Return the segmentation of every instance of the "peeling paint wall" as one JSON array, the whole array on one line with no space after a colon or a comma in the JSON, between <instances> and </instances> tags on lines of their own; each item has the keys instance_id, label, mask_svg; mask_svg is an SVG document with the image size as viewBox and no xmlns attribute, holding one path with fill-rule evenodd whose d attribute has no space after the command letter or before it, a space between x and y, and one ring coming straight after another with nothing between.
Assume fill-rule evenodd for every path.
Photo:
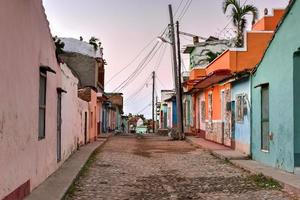
<instances>
[{"instance_id":1,"label":"peeling paint wall","mask_svg":"<svg viewBox=\"0 0 300 200\"><path fill-rule=\"evenodd\" d=\"M55 48L44 11L41 0L22 1L16 0L2 0L0 3L0 22L1 26L0 33L0 58L1 62L0 73L0 94L1 98L0 109L0 200L8 195L30 179L30 191L36 187L58 168L56 155L57 113L57 87L60 87L60 69L55 56ZM40 79L39 67L42 65L48 66L57 72L55 74L48 72L47 77L46 108L46 139L38 140L39 98L39 77Z\"/></svg>"},{"instance_id":2,"label":"peeling paint wall","mask_svg":"<svg viewBox=\"0 0 300 200\"><path fill-rule=\"evenodd\" d=\"M250 86L250 82L249 78L244 78L244 79L236 81L232 83L232 101L235 102L235 107L233 111L235 117L234 121L234 125L233 136L235 145L235 149L241 152L249 155L250 153L250 136L251 138L250 131L251 131L250 124L251 117L250 116L251 112L250 111L251 107L250 103L251 99ZM237 117L238 117L237 113L238 108L237 101L238 96L239 96L243 97L243 101L244 99L246 104L246 109L244 108L240 108L243 109L243 119L238 121Z\"/></svg>"}]
</instances>

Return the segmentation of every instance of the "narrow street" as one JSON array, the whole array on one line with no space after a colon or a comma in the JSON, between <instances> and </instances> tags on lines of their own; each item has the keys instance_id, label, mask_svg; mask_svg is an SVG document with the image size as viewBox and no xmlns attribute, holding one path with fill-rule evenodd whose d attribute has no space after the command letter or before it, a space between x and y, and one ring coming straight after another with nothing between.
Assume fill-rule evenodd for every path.
<instances>
[{"instance_id":1,"label":"narrow street","mask_svg":"<svg viewBox=\"0 0 300 200\"><path fill-rule=\"evenodd\" d=\"M132 136L116 136L110 138L106 144L99 150L88 165L88 169L86 169L75 183L69 194L65 199L69 200L90 199L167 199L270 199L274 200L291 199L288 195L277 188L271 189L267 187L269 185L259 186L254 180L253 176L234 166L222 160L216 158L207 152L184 141L170 141L165 137L154 137L150 136L139 139Z\"/></svg>"}]
</instances>

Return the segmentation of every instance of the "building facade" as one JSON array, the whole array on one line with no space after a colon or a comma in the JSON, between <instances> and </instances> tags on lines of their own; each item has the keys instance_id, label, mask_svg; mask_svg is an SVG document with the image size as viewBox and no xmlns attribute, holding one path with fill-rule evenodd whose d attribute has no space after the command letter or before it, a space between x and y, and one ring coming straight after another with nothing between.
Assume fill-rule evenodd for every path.
<instances>
[{"instance_id":1,"label":"building facade","mask_svg":"<svg viewBox=\"0 0 300 200\"><path fill-rule=\"evenodd\" d=\"M291 172L296 172L300 164L300 120L299 116L300 112L299 103L300 92L299 88L300 80L300 61L299 51L300 43L299 33L300 31L299 19L300 15L300 1L291 1L287 9L286 13L279 26L263 58L252 77L252 126L252 155L253 159L268 165L282 169Z\"/></svg>"},{"instance_id":2,"label":"building facade","mask_svg":"<svg viewBox=\"0 0 300 200\"><path fill-rule=\"evenodd\" d=\"M61 71L55 55L55 46L49 28L49 24L47 20L41 0L27 1L10 0L0 1L0 21L1 25L0 34L0 41L1 45L0 54L1 65L0 70L0 93L1 97L0 112L0 199L21 199L40 184L60 166L62 162L58 160L57 151L58 106L61 84Z\"/></svg>"}]
</instances>

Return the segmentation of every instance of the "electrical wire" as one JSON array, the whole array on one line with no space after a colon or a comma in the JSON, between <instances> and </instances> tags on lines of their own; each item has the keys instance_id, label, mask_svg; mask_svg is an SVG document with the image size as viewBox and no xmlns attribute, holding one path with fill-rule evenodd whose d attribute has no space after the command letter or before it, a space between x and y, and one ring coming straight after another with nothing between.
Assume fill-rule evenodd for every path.
<instances>
[{"instance_id":1,"label":"electrical wire","mask_svg":"<svg viewBox=\"0 0 300 200\"><path fill-rule=\"evenodd\" d=\"M178 21L181 21L187 12L190 7L192 2L194 1L192 0L188 1L187 1L186 5L182 11L182 13L180 16L179 14Z\"/></svg>"},{"instance_id":2,"label":"electrical wire","mask_svg":"<svg viewBox=\"0 0 300 200\"><path fill-rule=\"evenodd\" d=\"M151 61L158 51L160 47L161 49L162 43L157 50L156 48L156 51L152 54L153 55L149 54L149 57L146 57L150 59L146 60L148 59L145 59L145 62L143 62L140 68L138 68L136 72L134 72L127 82L128 83L126 83L121 87L120 87L119 91L123 90L126 86L136 79L136 78L143 70Z\"/></svg>"},{"instance_id":3,"label":"electrical wire","mask_svg":"<svg viewBox=\"0 0 300 200\"><path fill-rule=\"evenodd\" d=\"M155 48L157 47L159 42L157 42L151 50L143 60L137 67L132 74L129 75L126 80L121 83L117 88L115 88L114 92L119 91L121 91L123 89L137 77L141 72L149 63L153 58L159 49L162 45L163 44L159 45L158 49Z\"/></svg>"},{"instance_id":4,"label":"electrical wire","mask_svg":"<svg viewBox=\"0 0 300 200\"><path fill-rule=\"evenodd\" d=\"M139 114L145 110L152 105L151 103L146 106L141 110L136 114Z\"/></svg>"}]
</instances>

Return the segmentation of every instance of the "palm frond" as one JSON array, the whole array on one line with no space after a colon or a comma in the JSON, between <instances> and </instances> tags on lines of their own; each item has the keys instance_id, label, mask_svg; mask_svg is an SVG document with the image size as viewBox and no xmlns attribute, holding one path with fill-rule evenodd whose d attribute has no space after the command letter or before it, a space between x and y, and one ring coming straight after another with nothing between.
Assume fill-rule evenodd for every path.
<instances>
[{"instance_id":1,"label":"palm frond","mask_svg":"<svg viewBox=\"0 0 300 200\"><path fill-rule=\"evenodd\" d=\"M242 12L243 16L247 15L247 14L251 13L253 18L252 23L253 25L258 18L258 9L253 5L246 5L242 8Z\"/></svg>"},{"instance_id":2,"label":"palm frond","mask_svg":"<svg viewBox=\"0 0 300 200\"><path fill-rule=\"evenodd\" d=\"M239 2L236 0L225 0L223 3L223 11L225 14L229 6L233 6L236 10L238 10L240 6L239 7Z\"/></svg>"}]
</instances>

